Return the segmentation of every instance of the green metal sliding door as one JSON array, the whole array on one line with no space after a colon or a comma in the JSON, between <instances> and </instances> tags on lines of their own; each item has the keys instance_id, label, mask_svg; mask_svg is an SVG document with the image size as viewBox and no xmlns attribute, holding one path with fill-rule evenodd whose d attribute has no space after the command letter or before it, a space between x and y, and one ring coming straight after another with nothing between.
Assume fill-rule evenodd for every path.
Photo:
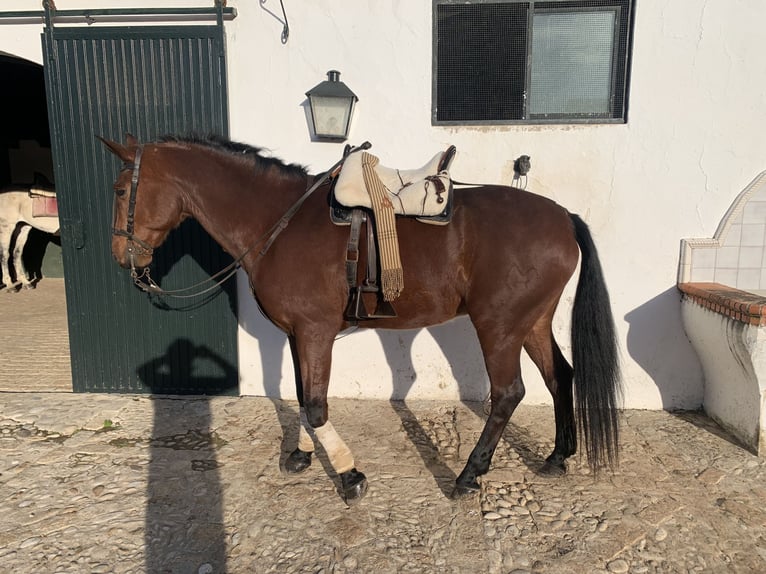
<instances>
[{"instance_id":1,"label":"green metal sliding door","mask_svg":"<svg viewBox=\"0 0 766 574\"><path fill-rule=\"evenodd\" d=\"M126 270L119 268L111 258L112 186L120 167L119 160L105 149L96 136L123 142L126 132L145 142L166 134L213 133L228 135L223 26L71 27L46 27L43 39L55 177L58 190L74 391L161 393L166 394L238 394L237 323L236 287L234 281L198 299L156 300L134 287ZM165 290L182 288L204 280L232 261L195 222L185 222L157 252L151 274Z\"/></svg>"}]
</instances>

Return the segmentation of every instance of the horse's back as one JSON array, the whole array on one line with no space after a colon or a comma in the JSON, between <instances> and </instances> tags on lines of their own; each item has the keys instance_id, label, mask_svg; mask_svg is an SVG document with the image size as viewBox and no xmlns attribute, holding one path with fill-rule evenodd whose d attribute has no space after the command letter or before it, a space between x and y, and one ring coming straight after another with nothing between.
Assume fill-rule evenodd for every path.
<instances>
[{"instance_id":1,"label":"horse's back","mask_svg":"<svg viewBox=\"0 0 766 574\"><path fill-rule=\"evenodd\" d=\"M514 224L518 230L524 231L527 225L544 225L565 226L568 231L572 230L567 210L549 198L513 187L499 185L459 188L455 189L455 199L456 211L465 211L460 215L470 218L480 225L491 222Z\"/></svg>"},{"instance_id":2,"label":"horse's back","mask_svg":"<svg viewBox=\"0 0 766 574\"><path fill-rule=\"evenodd\" d=\"M18 221L25 202L29 201L28 189L18 186L8 186L0 189L0 221L11 221L14 225Z\"/></svg>"},{"instance_id":3,"label":"horse's back","mask_svg":"<svg viewBox=\"0 0 766 574\"><path fill-rule=\"evenodd\" d=\"M484 186L486 187L459 189L455 199L457 225L461 228L465 252L463 256L470 260L471 283L468 287L468 297L486 297L501 293L507 286L516 301L526 301L525 294L529 297L528 305L536 297L544 305L557 300L577 266L579 251L569 211L548 198L518 189L504 186Z\"/></svg>"},{"instance_id":4,"label":"horse's back","mask_svg":"<svg viewBox=\"0 0 766 574\"><path fill-rule=\"evenodd\" d=\"M491 317L501 313L510 313L517 317L524 314L527 306L533 314L537 305L549 306L555 303L576 267L579 253L568 211L549 199L513 188L498 185L455 189L453 220L446 226L429 225L410 219L399 221L398 230L405 286L401 296L394 304L400 319L376 321L369 326L408 328L438 323L467 312L474 318L471 309L483 308Z\"/></svg>"}]
</instances>

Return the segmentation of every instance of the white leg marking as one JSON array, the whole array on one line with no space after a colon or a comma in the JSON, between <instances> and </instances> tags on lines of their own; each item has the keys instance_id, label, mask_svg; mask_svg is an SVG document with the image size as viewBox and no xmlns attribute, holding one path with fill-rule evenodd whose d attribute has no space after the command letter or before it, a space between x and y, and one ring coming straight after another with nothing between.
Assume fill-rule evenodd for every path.
<instances>
[{"instance_id":1,"label":"white leg marking","mask_svg":"<svg viewBox=\"0 0 766 574\"><path fill-rule=\"evenodd\" d=\"M339 437L332 424L328 421L323 425L314 429L314 432L327 453L331 463L336 472L340 474L348 471L354 468L354 462L352 454L349 448L343 440Z\"/></svg>"},{"instance_id":2,"label":"white leg marking","mask_svg":"<svg viewBox=\"0 0 766 574\"><path fill-rule=\"evenodd\" d=\"M300 425L298 445L299 450L310 453L314 452L315 446L311 435L313 432L308 422L306 412L304 408L300 408Z\"/></svg>"}]
</instances>

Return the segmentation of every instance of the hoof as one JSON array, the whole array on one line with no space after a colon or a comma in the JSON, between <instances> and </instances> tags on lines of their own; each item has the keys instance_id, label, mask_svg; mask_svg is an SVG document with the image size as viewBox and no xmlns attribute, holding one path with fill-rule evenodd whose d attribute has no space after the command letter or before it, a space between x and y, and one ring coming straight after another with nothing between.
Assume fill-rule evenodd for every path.
<instances>
[{"instance_id":1,"label":"hoof","mask_svg":"<svg viewBox=\"0 0 766 574\"><path fill-rule=\"evenodd\" d=\"M467 484L456 484L451 494L451 499L455 500L459 500L471 498L476 496L480 491L480 487L478 483L474 481L473 483Z\"/></svg>"},{"instance_id":2,"label":"hoof","mask_svg":"<svg viewBox=\"0 0 766 574\"><path fill-rule=\"evenodd\" d=\"M23 285L23 289L29 290L36 289L36 284L34 283L26 283L24 284Z\"/></svg>"},{"instance_id":3,"label":"hoof","mask_svg":"<svg viewBox=\"0 0 766 574\"><path fill-rule=\"evenodd\" d=\"M352 506L361 500L367 492L368 486L367 480L365 475L353 468L350 471L340 474L344 500L348 506Z\"/></svg>"},{"instance_id":4,"label":"hoof","mask_svg":"<svg viewBox=\"0 0 766 574\"><path fill-rule=\"evenodd\" d=\"M298 449L295 449L288 457L285 462L285 471L289 474L298 474L307 470L310 467L312 452L305 452Z\"/></svg>"},{"instance_id":5,"label":"hoof","mask_svg":"<svg viewBox=\"0 0 766 574\"><path fill-rule=\"evenodd\" d=\"M537 473L539 476L552 478L563 476L567 473L567 468L565 462L558 463L554 463L550 461L546 460L542 467L539 469Z\"/></svg>"}]
</instances>

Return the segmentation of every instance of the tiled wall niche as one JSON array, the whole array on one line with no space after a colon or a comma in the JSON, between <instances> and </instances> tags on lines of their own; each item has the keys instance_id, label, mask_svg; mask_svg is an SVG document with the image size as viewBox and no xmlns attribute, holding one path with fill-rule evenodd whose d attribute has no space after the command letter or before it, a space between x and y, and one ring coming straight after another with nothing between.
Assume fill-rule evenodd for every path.
<instances>
[{"instance_id":1,"label":"tiled wall niche","mask_svg":"<svg viewBox=\"0 0 766 574\"><path fill-rule=\"evenodd\" d=\"M713 238L691 239L682 239L678 283L718 283L762 295L766 294L766 171L759 174L736 198L720 223Z\"/></svg>"}]
</instances>

